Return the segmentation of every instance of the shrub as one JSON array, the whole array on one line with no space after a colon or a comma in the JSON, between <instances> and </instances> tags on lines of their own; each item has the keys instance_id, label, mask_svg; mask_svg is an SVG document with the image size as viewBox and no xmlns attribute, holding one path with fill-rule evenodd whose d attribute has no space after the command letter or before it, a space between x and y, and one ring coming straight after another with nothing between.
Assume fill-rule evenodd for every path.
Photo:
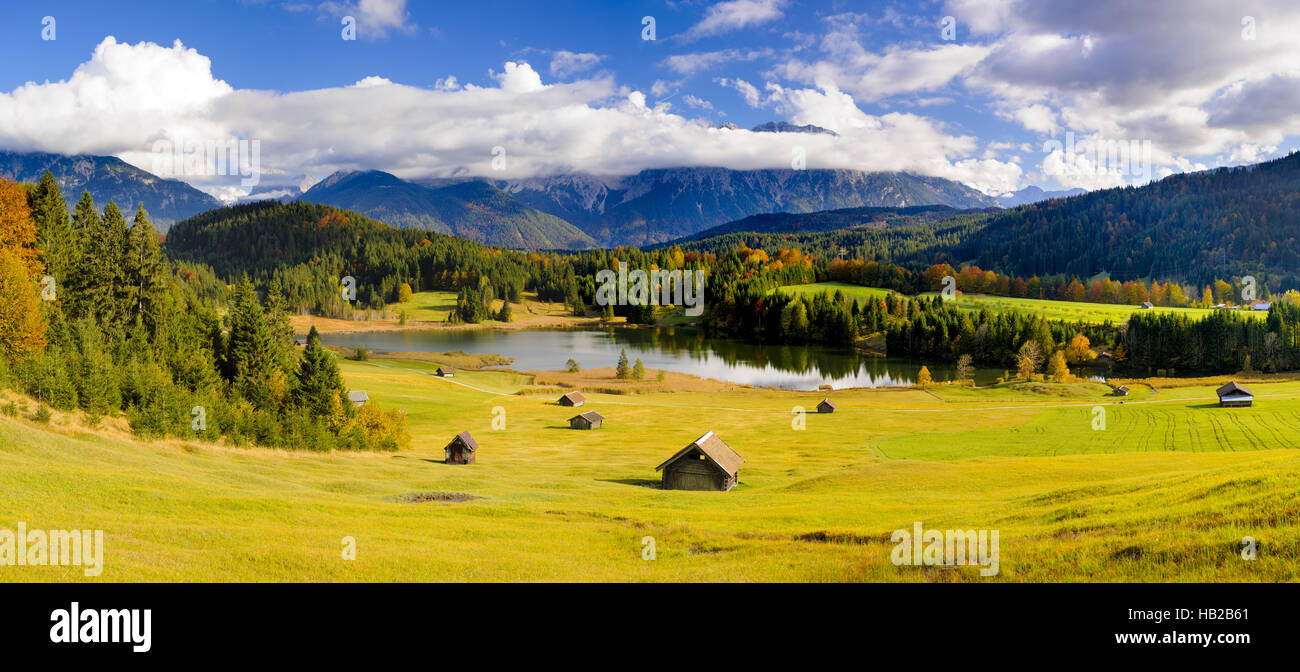
<instances>
[{"instance_id":1,"label":"shrub","mask_svg":"<svg viewBox=\"0 0 1300 672\"><path fill-rule=\"evenodd\" d=\"M49 407L42 403L38 407L32 419L37 422L44 424L49 424L51 420L52 415Z\"/></svg>"}]
</instances>

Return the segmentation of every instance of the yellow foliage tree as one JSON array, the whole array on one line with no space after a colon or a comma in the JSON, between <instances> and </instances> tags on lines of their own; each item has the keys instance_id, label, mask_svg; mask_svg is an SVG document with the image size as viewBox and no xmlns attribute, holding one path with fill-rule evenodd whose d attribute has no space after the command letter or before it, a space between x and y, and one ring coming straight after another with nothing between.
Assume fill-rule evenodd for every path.
<instances>
[{"instance_id":1,"label":"yellow foliage tree","mask_svg":"<svg viewBox=\"0 0 1300 672\"><path fill-rule=\"evenodd\" d=\"M28 204L26 187L0 178L0 250L8 250L24 268L27 276L33 280L38 279L44 271L37 245L37 227L31 216Z\"/></svg>"},{"instance_id":2,"label":"yellow foliage tree","mask_svg":"<svg viewBox=\"0 0 1300 672\"><path fill-rule=\"evenodd\" d=\"M928 387L932 382L931 374L926 366L922 366L918 374L917 383L923 389Z\"/></svg>"},{"instance_id":3,"label":"yellow foliage tree","mask_svg":"<svg viewBox=\"0 0 1300 672\"><path fill-rule=\"evenodd\" d=\"M1051 356L1048 367L1048 373L1056 382L1065 382L1069 380L1071 375L1065 360L1064 352L1057 351Z\"/></svg>"},{"instance_id":4,"label":"yellow foliage tree","mask_svg":"<svg viewBox=\"0 0 1300 672\"><path fill-rule=\"evenodd\" d=\"M1065 357L1067 362L1073 364L1083 363L1095 358L1094 352L1092 353L1089 339L1082 334L1076 334L1070 342L1067 348Z\"/></svg>"},{"instance_id":5,"label":"yellow foliage tree","mask_svg":"<svg viewBox=\"0 0 1300 672\"><path fill-rule=\"evenodd\" d=\"M46 323L40 307L41 300L35 283L29 276L29 269L12 250L0 248L0 355L13 363L29 355L43 350L46 344Z\"/></svg>"}]
</instances>

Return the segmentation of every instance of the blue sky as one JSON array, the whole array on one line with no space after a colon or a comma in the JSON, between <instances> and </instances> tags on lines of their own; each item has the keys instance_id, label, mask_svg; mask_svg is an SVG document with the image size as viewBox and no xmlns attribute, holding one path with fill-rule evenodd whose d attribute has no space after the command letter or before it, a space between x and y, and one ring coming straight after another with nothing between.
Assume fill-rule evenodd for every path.
<instances>
[{"instance_id":1,"label":"blue sky","mask_svg":"<svg viewBox=\"0 0 1300 672\"><path fill-rule=\"evenodd\" d=\"M995 194L1026 185L1093 188L1138 183L1173 172L1264 160L1290 151L1300 130L1300 3L1277 0L1154 2L1019 0L938 0L927 2L748 0L653 2L478 2L175 0L168 2L45 2L12 9L0 29L0 148L117 155L147 170L158 167L156 144L251 139L261 142L262 185L303 185L339 169L381 168L409 178L498 173L515 180L566 172L615 175L678 164L780 169L802 155L807 167L901 170L955 179ZM743 131L770 119L810 123L833 130L837 136ZM182 178L226 198L239 188L223 176L180 174ZM343 17L355 19L358 40L342 40ZM646 16L654 18L655 40L642 39ZM43 21L46 15L55 18L53 41Z\"/></svg>"}]
</instances>

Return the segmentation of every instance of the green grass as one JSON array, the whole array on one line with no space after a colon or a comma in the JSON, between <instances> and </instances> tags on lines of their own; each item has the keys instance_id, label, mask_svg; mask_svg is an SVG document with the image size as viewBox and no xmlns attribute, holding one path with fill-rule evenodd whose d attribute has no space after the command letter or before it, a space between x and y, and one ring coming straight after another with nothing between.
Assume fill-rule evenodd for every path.
<instances>
[{"instance_id":1,"label":"green grass","mask_svg":"<svg viewBox=\"0 0 1300 672\"><path fill-rule=\"evenodd\" d=\"M390 304L387 309L395 315L404 310L409 321L427 321L444 322L456 306L457 293L445 291L423 291L413 294L411 301Z\"/></svg>"},{"instance_id":2,"label":"green grass","mask_svg":"<svg viewBox=\"0 0 1300 672\"><path fill-rule=\"evenodd\" d=\"M1133 313L1143 310L1138 306L1018 298L964 293L949 301L960 309L975 312L986 309L994 313L1015 312L1028 313L1052 320L1100 324L1109 321L1117 324L1126 321ZM806 295L839 290L861 302L868 299L879 299L888 294L889 290L832 282L803 285L783 286L780 291ZM1149 310L1154 312L1178 314L1198 319L1213 313L1211 309L1157 307ZM1266 317L1267 311L1242 311L1258 319ZM933 292L921 294L928 297L938 296Z\"/></svg>"},{"instance_id":3,"label":"green grass","mask_svg":"<svg viewBox=\"0 0 1300 672\"><path fill-rule=\"evenodd\" d=\"M423 374L428 362L341 362L347 382L387 408L406 409L414 439L411 450L395 454L317 454L219 447L181 441L143 442L108 430L80 434L58 415L52 427L0 418L0 527L103 529L107 543L103 581L679 581L1043 581L1280 581L1300 578L1300 383L1255 384L1256 408L1216 409L1210 387L1136 391L1122 406L1096 385L1073 384L1052 395L1031 386L836 391L837 413L806 416L806 430L792 430L792 407L812 408L825 393L749 390L721 393L592 394L589 406L609 418L601 431L571 431L564 421L576 412L539 397L497 396L465 385L501 392L526 383L528 377L506 372L465 372L449 382ZM934 528L1000 530L1001 574L982 580L974 567L949 570L893 566L889 534L918 520ZM655 465L710 428L747 458L737 488L725 494L657 490ZM441 465L442 447L456 432L469 429L481 444L477 465ZM79 569L0 566L0 581L85 581ZM462 492L483 498L460 503L404 503L412 494ZM1239 559L1235 544L1249 534L1265 549L1254 563ZM1092 407L1105 404L1107 429L1092 430ZM341 560L342 538L356 538L357 560ZM642 538L654 537L658 559L642 561ZM493 432L491 423L503 410L507 428Z\"/></svg>"}]
</instances>

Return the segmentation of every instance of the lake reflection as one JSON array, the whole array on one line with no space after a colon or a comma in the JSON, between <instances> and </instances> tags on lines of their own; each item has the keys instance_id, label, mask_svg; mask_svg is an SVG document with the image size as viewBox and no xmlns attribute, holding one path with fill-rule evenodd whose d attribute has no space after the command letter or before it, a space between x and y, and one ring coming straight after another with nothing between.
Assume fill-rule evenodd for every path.
<instances>
[{"instance_id":1,"label":"lake reflection","mask_svg":"<svg viewBox=\"0 0 1300 672\"><path fill-rule=\"evenodd\" d=\"M634 329L501 331L488 329L322 334L323 343L346 347L362 345L376 352L422 351L427 352L462 351L473 354L500 354L515 359L509 367L518 371L563 369L568 359L574 359L584 368L615 367L621 349L626 349L630 362L639 357L648 369L664 369L743 384L802 390L816 389L823 384L836 388L914 385L921 362L861 355L849 349L820 346L764 345L706 336L700 330L665 327ZM942 364L928 364L933 380L939 383L953 378L953 366ZM977 384L991 383L1003 370L976 369Z\"/></svg>"}]
</instances>

